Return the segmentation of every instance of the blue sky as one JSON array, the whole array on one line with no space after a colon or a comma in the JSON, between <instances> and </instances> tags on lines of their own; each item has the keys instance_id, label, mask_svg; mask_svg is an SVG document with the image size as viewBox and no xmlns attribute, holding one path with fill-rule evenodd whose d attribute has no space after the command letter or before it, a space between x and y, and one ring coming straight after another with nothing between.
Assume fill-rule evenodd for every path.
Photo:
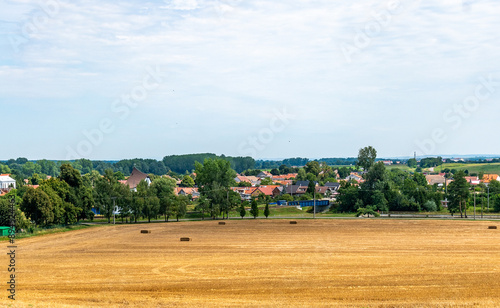
<instances>
[{"instance_id":1,"label":"blue sky","mask_svg":"<svg viewBox=\"0 0 500 308\"><path fill-rule=\"evenodd\" d=\"M166 155L207 152L236 156L247 155L259 158L356 156L359 148L369 145L376 147L380 156L396 156L448 154L500 154L500 144L496 140L500 93L500 18L500 4L496 1L467 0L431 1L324 1L320 0L260 1L227 0L117 1L103 3L99 1L24 0L2 2L0 16L0 84L0 114L4 130L0 160L18 157L57 159L87 158L91 159L160 158Z\"/></svg>"}]
</instances>

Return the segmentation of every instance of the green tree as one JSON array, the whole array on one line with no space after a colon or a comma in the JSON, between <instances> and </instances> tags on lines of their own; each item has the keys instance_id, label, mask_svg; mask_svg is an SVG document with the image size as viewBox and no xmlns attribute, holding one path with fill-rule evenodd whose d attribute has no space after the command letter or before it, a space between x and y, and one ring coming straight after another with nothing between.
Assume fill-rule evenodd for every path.
<instances>
[{"instance_id":1,"label":"green tree","mask_svg":"<svg viewBox=\"0 0 500 308\"><path fill-rule=\"evenodd\" d=\"M114 173L115 178L118 180L125 180L125 175L120 171L118 171Z\"/></svg>"},{"instance_id":2,"label":"green tree","mask_svg":"<svg viewBox=\"0 0 500 308\"><path fill-rule=\"evenodd\" d=\"M52 204L52 210L54 215L53 222L56 224L70 224L74 221L76 221L76 215L74 218L66 217L65 212L65 205L70 203L65 201L53 190L51 186L47 185L41 185L38 189L44 191L50 199Z\"/></svg>"},{"instance_id":3,"label":"green tree","mask_svg":"<svg viewBox=\"0 0 500 308\"><path fill-rule=\"evenodd\" d=\"M98 178L95 184L94 193L94 199L96 204L99 208L102 214L108 219L108 223L110 223L110 219L113 215L114 210L116 205L116 200L124 197L121 192L122 192L121 186L125 186L123 184L119 183L117 179L115 178L114 173L111 169L106 169L103 177Z\"/></svg>"},{"instance_id":4,"label":"green tree","mask_svg":"<svg viewBox=\"0 0 500 308\"><path fill-rule=\"evenodd\" d=\"M491 180L489 184L488 185L490 195L493 195L500 194L500 182L496 180Z\"/></svg>"},{"instance_id":5,"label":"green tree","mask_svg":"<svg viewBox=\"0 0 500 308\"><path fill-rule=\"evenodd\" d=\"M247 201L243 202L242 202L240 206L239 213L242 219L246 216L246 212L245 205L247 202Z\"/></svg>"},{"instance_id":6,"label":"green tree","mask_svg":"<svg viewBox=\"0 0 500 308\"><path fill-rule=\"evenodd\" d=\"M379 213L375 211L375 209L369 206L365 208L361 207L357 209L357 211L356 216L358 217L363 215L367 215L368 217L371 215L376 216L374 217L379 217L380 215Z\"/></svg>"},{"instance_id":7,"label":"green tree","mask_svg":"<svg viewBox=\"0 0 500 308\"><path fill-rule=\"evenodd\" d=\"M255 219L259 214L259 210L258 205L256 199L253 199L251 203L251 206L250 213L254 218Z\"/></svg>"},{"instance_id":8,"label":"green tree","mask_svg":"<svg viewBox=\"0 0 500 308\"><path fill-rule=\"evenodd\" d=\"M345 179L348 175L349 176L351 170L349 168L345 167L341 167L339 168L338 168L337 172L339 176L341 179Z\"/></svg>"},{"instance_id":9,"label":"green tree","mask_svg":"<svg viewBox=\"0 0 500 308\"><path fill-rule=\"evenodd\" d=\"M448 187L448 193L450 197L450 201L448 205L449 212L454 211L458 209L462 219L465 210L465 218L467 218L466 208L466 204L469 196L469 187L470 185L465 178L465 173L460 170L455 173L453 182L450 183Z\"/></svg>"},{"instance_id":10,"label":"green tree","mask_svg":"<svg viewBox=\"0 0 500 308\"><path fill-rule=\"evenodd\" d=\"M81 175L79 171L75 169L69 164L62 164L60 168L60 173L59 178L67 183L71 187L79 187L83 184Z\"/></svg>"},{"instance_id":11,"label":"green tree","mask_svg":"<svg viewBox=\"0 0 500 308\"><path fill-rule=\"evenodd\" d=\"M206 198L207 197L201 196L200 197L198 200L198 203L195 207L195 209L201 212L202 216L202 220L204 220L205 214L206 213L209 211L211 201Z\"/></svg>"},{"instance_id":12,"label":"green tree","mask_svg":"<svg viewBox=\"0 0 500 308\"><path fill-rule=\"evenodd\" d=\"M134 222L137 223L137 219L141 216L144 205L144 198L142 197L137 196L134 194L131 199L131 213L132 219L130 220L134 219Z\"/></svg>"},{"instance_id":13,"label":"green tree","mask_svg":"<svg viewBox=\"0 0 500 308\"><path fill-rule=\"evenodd\" d=\"M314 181L309 181L307 191L306 191L308 194L313 195L315 191L316 187L316 185Z\"/></svg>"},{"instance_id":14,"label":"green tree","mask_svg":"<svg viewBox=\"0 0 500 308\"><path fill-rule=\"evenodd\" d=\"M413 179L417 184L417 185L421 186L425 188L428 185L426 177L422 174L420 173L416 173L413 175Z\"/></svg>"},{"instance_id":15,"label":"green tree","mask_svg":"<svg viewBox=\"0 0 500 308\"><path fill-rule=\"evenodd\" d=\"M308 180L307 179L307 178L305 170L302 167L300 170L299 168L298 174L295 179L295 180L300 181Z\"/></svg>"},{"instance_id":16,"label":"green tree","mask_svg":"<svg viewBox=\"0 0 500 308\"><path fill-rule=\"evenodd\" d=\"M159 199L155 194L155 192L149 185L145 180L141 180L138 184L136 189L137 189L136 196L143 199L142 216L148 218L148 223L153 218L157 216L160 208L160 203Z\"/></svg>"},{"instance_id":17,"label":"green tree","mask_svg":"<svg viewBox=\"0 0 500 308\"><path fill-rule=\"evenodd\" d=\"M77 222L77 218L79 214L81 211L81 209L68 202L64 202L64 207L63 220L65 224L74 224Z\"/></svg>"},{"instance_id":18,"label":"green tree","mask_svg":"<svg viewBox=\"0 0 500 308\"><path fill-rule=\"evenodd\" d=\"M317 177L321 171L321 169L320 165L318 161L309 161L304 167L306 173L311 173L315 176Z\"/></svg>"},{"instance_id":19,"label":"green tree","mask_svg":"<svg viewBox=\"0 0 500 308\"><path fill-rule=\"evenodd\" d=\"M293 201L293 197L289 194L283 194L282 196L281 194L280 200L284 200L288 202Z\"/></svg>"},{"instance_id":20,"label":"green tree","mask_svg":"<svg viewBox=\"0 0 500 308\"><path fill-rule=\"evenodd\" d=\"M437 210L437 207L435 201L431 200L429 200L425 202L423 206L423 209L428 212L432 212Z\"/></svg>"},{"instance_id":21,"label":"green tree","mask_svg":"<svg viewBox=\"0 0 500 308\"><path fill-rule=\"evenodd\" d=\"M184 176L181 182L181 187L193 187L195 186L195 182L192 177L188 175L184 175Z\"/></svg>"},{"instance_id":22,"label":"green tree","mask_svg":"<svg viewBox=\"0 0 500 308\"><path fill-rule=\"evenodd\" d=\"M179 221L179 218L185 217L185 216L187 212L187 206L189 203L189 199L185 196L176 196L175 201L175 207L176 211L175 212L177 221Z\"/></svg>"},{"instance_id":23,"label":"green tree","mask_svg":"<svg viewBox=\"0 0 500 308\"><path fill-rule=\"evenodd\" d=\"M11 220L10 222L11 212L11 199L12 197L16 199L15 214L15 227L17 231L28 227L29 223L24 214L21 210L19 206L22 201L16 194L15 190L11 190L7 196L0 197L0 226L10 226Z\"/></svg>"},{"instance_id":24,"label":"green tree","mask_svg":"<svg viewBox=\"0 0 500 308\"><path fill-rule=\"evenodd\" d=\"M356 186L348 182L342 181L339 190L339 194L337 198L338 206L338 210L341 212L354 212L357 210L356 203L359 198L359 188Z\"/></svg>"},{"instance_id":25,"label":"green tree","mask_svg":"<svg viewBox=\"0 0 500 308\"><path fill-rule=\"evenodd\" d=\"M22 166L22 170L23 174L27 177L31 177L33 174L37 173L41 173L41 166L33 162L28 161Z\"/></svg>"},{"instance_id":26,"label":"green tree","mask_svg":"<svg viewBox=\"0 0 500 308\"><path fill-rule=\"evenodd\" d=\"M491 204L493 205L493 208L495 212L500 212L500 194L496 194L494 195L490 195Z\"/></svg>"},{"instance_id":27,"label":"green tree","mask_svg":"<svg viewBox=\"0 0 500 308\"><path fill-rule=\"evenodd\" d=\"M71 215L68 213L77 213L76 220L85 219L93 219L92 207L95 205L93 193L87 179L84 180L79 171L69 164L62 164L60 168L60 174L58 178L59 180L63 181L69 185L69 193L64 197L61 196L65 202L70 204L64 206L68 209L67 215ZM85 166L84 169L90 172L92 171L92 163L88 160L79 160L79 162ZM86 182L88 186L84 186Z\"/></svg>"},{"instance_id":28,"label":"green tree","mask_svg":"<svg viewBox=\"0 0 500 308\"><path fill-rule=\"evenodd\" d=\"M267 178L262 179L260 183L260 185L272 185L274 184L271 178L265 177Z\"/></svg>"},{"instance_id":29,"label":"green tree","mask_svg":"<svg viewBox=\"0 0 500 308\"><path fill-rule=\"evenodd\" d=\"M407 165L411 168L416 168L417 166L417 160L413 158L412 158L408 160Z\"/></svg>"},{"instance_id":30,"label":"green tree","mask_svg":"<svg viewBox=\"0 0 500 308\"><path fill-rule=\"evenodd\" d=\"M223 203L223 207L222 209L225 214L227 219L229 218L229 212L233 209L237 207L241 202L241 198L239 194L238 193L231 190L227 192L227 195L226 202Z\"/></svg>"},{"instance_id":31,"label":"green tree","mask_svg":"<svg viewBox=\"0 0 500 308\"><path fill-rule=\"evenodd\" d=\"M38 225L48 225L52 223L54 219L53 205L52 204L50 198L43 190L39 189L35 189L30 187L23 196L23 200L20 207L21 209L31 221Z\"/></svg>"},{"instance_id":32,"label":"green tree","mask_svg":"<svg viewBox=\"0 0 500 308\"><path fill-rule=\"evenodd\" d=\"M264 213L263 211L265 217L268 218L268 217L270 213L269 207L269 203L266 203L266 205L264 211Z\"/></svg>"},{"instance_id":33,"label":"green tree","mask_svg":"<svg viewBox=\"0 0 500 308\"><path fill-rule=\"evenodd\" d=\"M369 170L369 169L374 163L377 156L377 152L373 147L369 146L366 147L361 149L360 149L358 154L357 165L363 168L363 170Z\"/></svg>"},{"instance_id":34,"label":"green tree","mask_svg":"<svg viewBox=\"0 0 500 308\"><path fill-rule=\"evenodd\" d=\"M165 221L168 222L168 219L173 213L174 190L176 186L176 181L171 178L160 177L152 181L151 186L152 193L159 199L159 214L165 216Z\"/></svg>"},{"instance_id":35,"label":"green tree","mask_svg":"<svg viewBox=\"0 0 500 308\"><path fill-rule=\"evenodd\" d=\"M374 164L369 168L367 173L364 176L365 179L367 184L365 188L372 189L374 189L377 184L386 181L386 170L384 164L381 162L377 162L379 163Z\"/></svg>"},{"instance_id":36,"label":"green tree","mask_svg":"<svg viewBox=\"0 0 500 308\"><path fill-rule=\"evenodd\" d=\"M231 167L229 161L222 159L205 159L203 165L197 162L195 163L197 176L196 179L200 190L200 194L210 200L210 213L214 219L218 215L220 214L224 203L227 198L227 194L230 190L230 187L234 185L234 180L236 173Z\"/></svg>"},{"instance_id":37,"label":"green tree","mask_svg":"<svg viewBox=\"0 0 500 308\"><path fill-rule=\"evenodd\" d=\"M92 209L95 205L95 202L92 188L88 187L81 187L78 193L79 200L80 200L79 204L80 206L78 211L77 220L84 219L82 220L88 219L93 220L94 216L94 211L93 213Z\"/></svg>"},{"instance_id":38,"label":"green tree","mask_svg":"<svg viewBox=\"0 0 500 308\"><path fill-rule=\"evenodd\" d=\"M280 175L280 171L278 169L274 168L269 172L273 175Z\"/></svg>"},{"instance_id":39,"label":"green tree","mask_svg":"<svg viewBox=\"0 0 500 308\"><path fill-rule=\"evenodd\" d=\"M148 219L148 222L151 222L151 219L156 217L158 215L160 207L160 199L155 196L149 196L144 198L143 215L145 217Z\"/></svg>"}]
</instances>

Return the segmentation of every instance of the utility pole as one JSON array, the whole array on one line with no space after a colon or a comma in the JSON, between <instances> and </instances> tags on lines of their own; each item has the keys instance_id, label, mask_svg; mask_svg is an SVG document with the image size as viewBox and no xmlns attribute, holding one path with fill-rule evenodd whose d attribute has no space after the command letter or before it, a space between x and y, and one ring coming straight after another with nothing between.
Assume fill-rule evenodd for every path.
<instances>
[{"instance_id":1,"label":"utility pole","mask_svg":"<svg viewBox=\"0 0 500 308\"><path fill-rule=\"evenodd\" d=\"M227 192L227 220L229 217L229 189Z\"/></svg>"}]
</instances>

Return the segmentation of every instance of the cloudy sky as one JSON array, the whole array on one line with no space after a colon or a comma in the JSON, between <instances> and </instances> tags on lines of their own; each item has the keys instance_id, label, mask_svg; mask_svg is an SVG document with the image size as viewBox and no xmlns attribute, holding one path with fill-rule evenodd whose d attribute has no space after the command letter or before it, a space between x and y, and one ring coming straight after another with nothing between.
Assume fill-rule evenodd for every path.
<instances>
[{"instance_id":1,"label":"cloudy sky","mask_svg":"<svg viewBox=\"0 0 500 308\"><path fill-rule=\"evenodd\" d=\"M0 160L23 156L32 159L69 159L83 157L91 159L160 158L166 155L207 152L236 156L250 155L255 158L318 157L356 156L359 148L369 145L376 147L380 156L406 156L414 154L500 154L497 135L500 110L500 2L483 0L385 1L299 0L277 1L215 0L115 1L71 0L2 0L0 15L0 113L2 129Z\"/></svg>"}]
</instances>

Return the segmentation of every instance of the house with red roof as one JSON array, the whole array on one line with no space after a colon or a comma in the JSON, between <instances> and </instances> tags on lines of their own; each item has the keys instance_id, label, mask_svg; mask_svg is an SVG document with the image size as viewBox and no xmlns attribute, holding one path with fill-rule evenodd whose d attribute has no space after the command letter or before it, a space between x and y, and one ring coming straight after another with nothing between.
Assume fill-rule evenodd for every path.
<instances>
[{"instance_id":1,"label":"house with red roof","mask_svg":"<svg viewBox=\"0 0 500 308\"><path fill-rule=\"evenodd\" d=\"M465 178L469 184L473 185L477 185L480 184L480 181L478 177L476 176L465 176Z\"/></svg>"},{"instance_id":2,"label":"house with red roof","mask_svg":"<svg viewBox=\"0 0 500 308\"><path fill-rule=\"evenodd\" d=\"M237 175L235 179L236 183L246 182L251 184L253 186L259 185L261 181L261 179L255 176L249 176Z\"/></svg>"},{"instance_id":3,"label":"house with red roof","mask_svg":"<svg viewBox=\"0 0 500 308\"><path fill-rule=\"evenodd\" d=\"M242 200L251 200L252 194L257 188L255 187L230 187L232 188L230 189L239 194Z\"/></svg>"},{"instance_id":4,"label":"house with red roof","mask_svg":"<svg viewBox=\"0 0 500 308\"><path fill-rule=\"evenodd\" d=\"M499 178L498 174L484 174L482 180L483 183L489 183L493 180L500 181L500 176Z\"/></svg>"},{"instance_id":5,"label":"house with red roof","mask_svg":"<svg viewBox=\"0 0 500 308\"><path fill-rule=\"evenodd\" d=\"M267 196L273 196L273 193L276 188L280 187L280 185L264 185L266 186L261 186L256 188L252 194L252 196L257 197L261 194L263 194Z\"/></svg>"},{"instance_id":6,"label":"house with red roof","mask_svg":"<svg viewBox=\"0 0 500 308\"><path fill-rule=\"evenodd\" d=\"M195 187L176 187L174 190L175 195L177 195L186 196L191 195L191 199L194 200L200 197L199 189Z\"/></svg>"},{"instance_id":7,"label":"house with red roof","mask_svg":"<svg viewBox=\"0 0 500 308\"><path fill-rule=\"evenodd\" d=\"M266 171L261 171L257 176L257 177L262 179L267 177L268 178L272 178L273 176L270 172Z\"/></svg>"}]
</instances>

